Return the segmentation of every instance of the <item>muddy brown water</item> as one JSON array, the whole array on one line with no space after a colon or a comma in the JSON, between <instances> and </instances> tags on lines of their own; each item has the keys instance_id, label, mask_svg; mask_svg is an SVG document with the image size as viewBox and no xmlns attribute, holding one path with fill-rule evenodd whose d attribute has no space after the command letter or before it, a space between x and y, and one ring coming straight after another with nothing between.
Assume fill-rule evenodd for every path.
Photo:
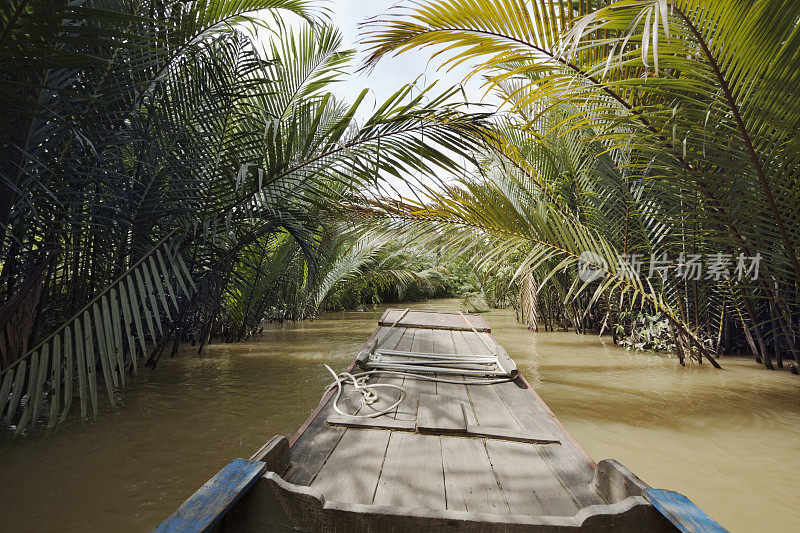
<instances>
[{"instance_id":1,"label":"muddy brown water","mask_svg":"<svg viewBox=\"0 0 800 533\"><path fill-rule=\"evenodd\" d=\"M155 372L146 368L126 390L119 408L105 412L96 422L70 424L49 437L22 439L0 455L0 513L4 531L145 531L153 528L233 457L247 457L274 434L292 435L316 406L330 377L322 364L343 369L375 327L383 308L374 311L330 313L308 322L273 326L260 337L244 343L210 346L201 358L188 346L178 358L162 360ZM680 491L732 531L800 531L800 510L795 497L800 484L800 377L764 370L748 359L722 358L723 371L715 371L707 365L681 368L673 358L629 352L595 336L580 336L573 333L533 333L515 323L512 311L493 311L485 315L497 339L561 421L594 459L616 458L653 486ZM424 309L457 310L458 300L436 300L411 306Z\"/></svg>"}]
</instances>

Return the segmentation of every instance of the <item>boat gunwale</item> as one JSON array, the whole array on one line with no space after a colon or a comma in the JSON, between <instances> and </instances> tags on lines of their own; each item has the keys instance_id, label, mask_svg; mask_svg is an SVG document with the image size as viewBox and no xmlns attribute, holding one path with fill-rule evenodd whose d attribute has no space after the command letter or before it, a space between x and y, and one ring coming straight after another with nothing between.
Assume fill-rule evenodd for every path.
<instances>
[{"instance_id":1,"label":"boat gunwale","mask_svg":"<svg viewBox=\"0 0 800 533\"><path fill-rule=\"evenodd\" d=\"M540 396L533 389L522 373L518 373L512 383L519 378L529 392L543 408L563 433L571 445L593 470L597 470L597 465L569 432ZM291 448L326 406L334 394L334 390L330 390L321 399L319 404L295 433L289 441L289 447ZM358 353L362 352L377 335L383 327L380 323L390 311L403 310L395 308L387 308L378 320L378 325L368 339L363 343L345 371L350 373L357 363ZM456 315L460 313L430 310L418 310L413 311L442 314ZM473 313L463 314L478 317L488 329L490 327L482 315ZM499 345L490 330L486 333L495 343Z\"/></svg>"},{"instance_id":2,"label":"boat gunwale","mask_svg":"<svg viewBox=\"0 0 800 533\"><path fill-rule=\"evenodd\" d=\"M401 518L428 520L456 521L469 527L478 524L490 524L503 527L537 527L574 528L579 530L584 527L587 520L607 516L619 516L631 512L635 512L637 507L655 509L646 497L639 495L630 495L614 502L596 504L578 508L573 515L563 515L545 514L539 515L527 514L511 514L449 509L367 504L329 500L318 490L309 486L296 484L288 481L274 472L265 472L263 477L280 491L293 495L300 495L308 497L318 506L314 511L352 513L358 515L371 516L380 515Z\"/></svg>"},{"instance_id":3,"label":"boat gunwale","mask_svg":"<svg viewBox=\"0 0 800 533\"><path fill-rule=\"evenodd\" d=\"M564 434L570 442L570 443L594 470L596 470L597 466L595 462L582 447L566 428L540 396L535 391L521 373L518 373L517 376L525 385L527 389L534 397L548 414L554 422Z\"/></svg>"}]
</instances>

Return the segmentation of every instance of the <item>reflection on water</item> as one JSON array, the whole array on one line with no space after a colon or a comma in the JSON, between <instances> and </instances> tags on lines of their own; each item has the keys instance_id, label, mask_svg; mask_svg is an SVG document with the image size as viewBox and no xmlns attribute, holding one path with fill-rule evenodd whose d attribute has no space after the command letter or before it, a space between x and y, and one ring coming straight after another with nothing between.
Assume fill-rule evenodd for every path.
<instances>
[{"instance_id":1,"label":"reflection on water","mask_svg":"<svg viewBox=\"0 0 800 533\"><path fill-rule=\"evenodd\" d=\"M274 434L292 435L313 409L330 377L322 363L343 369L374 328L382 310L364 313L349 312L329 314L314 321L272 327L262 337L246 343L210 346L201 358L189 347L178 358L162 360L155 372L146 368L124 395L122 407L89 424L73 424L45 439L24 439L0 456L0 514L5 528L20 530L149 530L233 457L247 457ZM532 333L515 323L512 312L494 311L486 315L495 335L549 406L595 460L614 456L651 485L681 491L731 530L800 531L800 511L793 499L800 460L800 377L764 371L749 360L722 360L725 371L715 371L707 365L681 368L674 359L627 352L595 337L565 333ZM415 305L420 308L454 310L457 300L441 300Z\"/></svg>"}]
</instances>

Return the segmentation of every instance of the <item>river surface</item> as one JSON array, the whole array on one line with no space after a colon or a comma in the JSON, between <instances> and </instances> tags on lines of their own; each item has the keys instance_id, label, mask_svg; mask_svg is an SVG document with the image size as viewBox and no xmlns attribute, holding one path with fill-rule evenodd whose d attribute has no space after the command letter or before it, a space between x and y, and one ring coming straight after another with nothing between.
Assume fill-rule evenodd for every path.
<instances>
[{"instance_id":1,"label":"river surface","mask_svg":"<svg viewBox=\"0 0 800 533\"><path fill-rule=\"evenodd\" d=\"M162 360L156 370L145 369L125 391L120 408L107 410L97 421L69 424L51 436L22 439L0 454L0 513L4 531L145 531L153 528L232 458L249 456L275 433L291 436L316 406L330 377L323 363L342 370L374 329L382 308L373 311L329 313L312 321L271 326L262 336L245 343L209 346L202 356L187 346L177 358ZM709 365L680 367L675 359L626 351L601 338L570 333L534 333L515 323L512 311L495 310L485 315L498 342L503 345L531 384L594 460L615 457L652 486L680 491L732 531L800 531L800 507L795 500L800 483L800 377L782 372L767 372L748 359L722 358L723 371L714 371ZM459 300L436 300L411 306L425 309L458 310Z\"/></svg>"}]
</instances>

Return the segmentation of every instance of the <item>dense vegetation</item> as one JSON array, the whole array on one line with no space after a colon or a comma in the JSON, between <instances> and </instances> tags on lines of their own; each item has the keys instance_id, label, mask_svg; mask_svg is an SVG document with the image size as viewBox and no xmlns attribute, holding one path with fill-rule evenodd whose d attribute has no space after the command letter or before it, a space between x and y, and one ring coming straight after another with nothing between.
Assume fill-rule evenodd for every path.
<instances>
[{"instance_id":1,"label":"dense vegetation","mask_svg":"<svg viewBox=\"0 0 800 533\"><path fill-rule=\"evenodd\" d=\"M746 347L769 369L787 359L800 364L797 342L800 305L798 143L800 73L796 67L800 40L800 11L796 3L778 0L711 0L571 1L456 0L424 2L395 9L371 25L366 39L372 64L387 54L424 48L446 58L445 65L469 62L504 102L504 113L495 120L492 138L484 143L479 171L423 203L408 203L375 213L426 228L434 223L448 244L474 249L478 269L485 272L494 296L506 286L521 316L531 327L561 325L612 332L631 346L675 349L681 359L707 360L716 365L713 353ZM580 278L577 266L599 271L600 276Z\"/></svg>"},{"instance_id":2,"label":"dense vegetation","mask_svg":"<svg viewBox=\"0 0 800 533\"><path fill-rule=\"evenodd\" d=\"M362 105L366 90L353 102L340 102L329 91L346 72L353 52L341 49L341 35L312 3L299 0L95 2L35 0L2 3L0 57L2 64L2 195L0 199L0 291L7 302L0 313L1 351L0 410L6 422L23 431L43 416L50 427L66 417L76 396L82 418L97 410L98 396L105 393L113 405L115 392L144 359L150 365L184 341L202 345L215 335L226 340L243 339L266 318L299 319L312 316L319 309L373 302L376 297L402 297L407 292L432 293L441 283L442 271L431 257L404 251L402 240L342 223L335 206L355 192L381 196L378 175L446 171L455 165L443 151L468 151L486 116L464 114L451 101L452 90L436 95L406 87L371 111ZM281 20L286 12L301 16L307 24L292 31ZM271 36L255 42L247 30L254 25Z\"/></svg>"},{"instance_id":3,"label":"dense vegetation","mask_svg":"<svg viewBox=\"0 0 800 533\"><path fill-rule=\"evenodd\" d=\"M320 311L465 291L470 307L511 305L530 328L600 330L633 347L672 350L685 360L716 362L716 353L747 349L769 368L800 357L795 338L800 325L798 157L798 10L790 1L696 0L585 1L451 0L403 4L364 28L369 67L386 55L424 48L453 65L468 62L505 104L497 115L469 112L458 91L406 86L370 111L364 104L365 91L351 103L337 100L330 88L351 70L352 55L318 3L301 0L84 0L10 0L0 4L0 149L0 302L0 418L21 432L43 420L52 428L75 408L85 419L105 393L112 405L128 374L189 342L201 347L211 339L244 340L266 320L304 319ZM419 197L400 199L390 184L407 179ZM306 21L299 28L286 26L287 12ZM411 176L460 176L449 180L411 180ZM619 257L647 261L641 272ZM686 272L699 261L705 268L697 277ZM651 273L651 257L664 267Z\"/></svg>"}]
</instances>

